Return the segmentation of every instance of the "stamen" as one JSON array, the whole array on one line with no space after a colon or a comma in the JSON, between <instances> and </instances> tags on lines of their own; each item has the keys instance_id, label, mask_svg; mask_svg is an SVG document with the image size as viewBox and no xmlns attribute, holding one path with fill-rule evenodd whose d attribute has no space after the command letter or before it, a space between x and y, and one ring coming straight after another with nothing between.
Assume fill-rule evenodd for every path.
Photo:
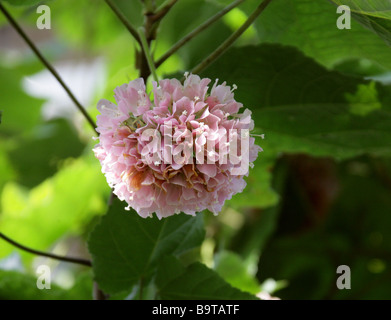
<instances>
[{"instance_id":1,"label":"stamen","mask_svg":"<svg viewBox=\"0 0 391 320\"><path fill-rule=\"evenodd\" d=\"M265 138L265 134L257 135L259 134L251 134L251 136L260 137L263 139Z\"/></svg>"}]
</instances>

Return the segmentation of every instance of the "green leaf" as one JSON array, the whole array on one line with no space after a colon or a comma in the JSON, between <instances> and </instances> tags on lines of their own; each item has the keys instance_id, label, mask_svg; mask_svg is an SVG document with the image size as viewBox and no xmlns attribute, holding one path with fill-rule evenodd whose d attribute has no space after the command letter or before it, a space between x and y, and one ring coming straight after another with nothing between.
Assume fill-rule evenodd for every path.
<instances>
[{"instance_id":1,"label":"green leaf","mask_svg":"<svg viewBox=\"0 0 391 320\"><path fill-rule=\"evenodd\" d=\"M345 5L349 6L350 10L353 12L367 15L380 18L391 19L391 4L389 1L377 0L330 0L339 5Z\"/></svg>"},{"instance_id":2,"label":"green leaf","mask_svg":"<svg viewBox=\"0 0 391 320\"><path fill-rule=\"evenodd\" d=\"M359 85L356 93L352 95L353 94L346 93L346 98L350 103L350 110L353 114L365 116L373 111L381 108L381 104L378 100L376 86L375 82L372 82L367 85L365 84Z\"/></svg>"},{"instance_id":3,"label":"green leaf","mask_svg":"<svg viewBox=\"0 0 391 320\"><path fill-rule=\"evenodd\" d=\"M391 155L391 130L391 109L389 105L389 88L376 84L376 91L383 108L372 111L364 117L351 112L351 104L346 98L346 94L356 94L363 84L369 85L369 81L362 80L325 69L293 48L276 45L265 45L256 47L251 46L232 49L205 72L208 77L223 79L229 84L236 84L239 90L235 91L236 99L252 110L256 128L265 135L265 140L259 142L265 153L271 155L283 152L302 152L317 156L330 156L341 159L367 153L378 155Z\"/></svg>"},{"instance_id":4,"label":"green leaf","mask_svg":"<svg viewBox=\"0 0 391 320\"><path fill-rule=\"evenodd\" d=\"M0 66L0 88L6 88L6 90L2 90L1 94L2 98L0 102L0 108L2 111L2 126L1 135L20 134L20 132L25 132L30 130L38 123L41 118L40 113L42 105L44 101L33 98L29 96L22 91L21 84L24 73L28 67L21 66L17 68L10 69L4 68Z\"/></svg>"},{"instance_id":5,"label":"green leaf","mask_svg":"<svg viewBox=\"0 0 391 320\"><path fill-rule=\"evenodd\" d=\"M192 264L187 267L182 266L180 262L173 257L168 256L159 265L156 278L156 283L159 297L164 300L256 300L256 297L248 293L246 293L234 288L222 279L216 272L197 262Z\"/></svg>"},{"instance_id":6,"label":"green leaf","mask_svg":"<svg viewBox=\"0 0 391 320\"><path fill-rule=\"evenodd\" d=\"M279 214L281 210L280 206L282 202L279 201L278 205L268 208L250 215L246 215L246 221L239 231L230 242L230 249L240 254L246 261L250 259L254 256L259 257L267 243L278 227ZM272 186L275 191L280 197L281 200L283 199L285 185L286 185L288 167L284 163L279 161L274 169L273 177L270 188Z\"/></svg>"},{"instance_id":7,"label":"green leaf","mask_svg":"<svg viewBox=\"0 0 391 320\"><path fill-rule=\"evenodd\" d=\"M269 154L264 152L259 154L258 158L254 163L254 168L250 169L249 176L244 178L247 183L245 191L236 195L226 202L226 204L234 208L253 207L265 208L273 206L278 202L279 198L278 194L271 188L270 184L272 177L272 169L274 164L275 156L269 157ZM259 138L260 141L255 142L258 144L262 144L262 140Z\"/></svg>"},{"instance_id":8,"label":"green leaf","mask_svg":"<svg viewBox=\"0 0 391 320\"><path fill-rule=\"evenodd\" d=\"M390 47L391 45L391 20L387 19L378 18L367 15L361 14L353 14L352 16L364 26L368 29L372 31L385 41Z\"/></svg>"},{"instance_id":9,"label":"green leaf","mask_svg":"<svg viewBox=\"0 0 391 320\"><path fill-rule=\"evenodd\" d=\"M260 284L256 279L253 274L251 274L248 266L246 262L237 254L233 252L227 251L222 251L217 254L215 258L215 265L214 269L220 276L232 286L241 290L249 293L256 294L260 292Z\"/></svg>"},{"instance_id":10,"label":"green leaf","mask_svg":"<svg viewBox=\"0 0 391 320\"><path fill-rule=\"evenodd\" d=\"M270 238L276 230L278 225L279 211L279 205L277 205L263 210L246 221L246 223L239 231L232 241L231 249L247 259L255 254L258 255L260 254ZM281 193L281 191L278 187L274 186L277 192ZM276 174L280 173L281 169L277 167Z\"/></svg>"},{"instance_id":11,"label":"green leaf","mask_svg":"<svg viewBox=\"0 0 391 320\"><path fill-rule=\"evenodd\" d=\"M42 4L47 4L54 0L2 0L4 3L4 1L7 2L12 5L17 6L30 6Z\"/></svg>"},{"instance_id":12,"label":"green leaf","mask_svg":"<svg viewBox=\"0 0 391 320\"><path fill-rule=\"evenodd\" d=\"M276 294L283 299L350 299L364 300L369 299L391 299L391 289L388 280L391 274L388 262L391 252L391 235L389 228L391 221L391 204L390 189L391 159L361 157L339 163L337 167L339 191L337 197L321 219L308 202L310 196L316 189L311 181L311 188L303 188L297 170L292 170L280 206L278 230L262 252L259 267L258 280L263 281L268 278L288 280L289 285ZM352 290L337 290L335 285L336 277L336 270L339 265L347 265L351 268ZM324 175L316 184L326 186L328 193L333 187L327 183ZM320 176L311 176L307 178L316 181ZM307 175L314 169L310 170L301 176Z\"/></svg>"},{"instance_id":13,"label":"green leaf","mask_svg":"<svg viewBox=\"0 0 391 320\"><path fill-rule=\"evenodd\" d=\"M352 13L352 16L368 29L372 31L378 35L389 45L391 45L391 4L389 1L369 0L330 0L338 6L345 5L349 7Z\"/></svg>"},{"instance_id":14,"label":"green leaf","mask_svg":"<svg viewBox=\"0 0 391 320\"><path fill-rule=\"evenodd\" d=\"M277 43L295 46L306 54L326 66L331 67L347 59L364 59L372 61L382 66L386 69L391 69L391 56L387 44L378 37L374 37L372 32L361 25L352 18L351 30L339 30L335 24L339 16L336 12L336 7L328 1L322 0L278 0L271 3L260 18L256 20L255 25L259 37L262 42ZM252 1L245 1L244 7L247 13L254 10L256 4ZM386 2L389 7L389 1L376 1L376 5ZM375 3L375 1L362 0L362 2ZM386 35L390 29L387 21ZM386 26L381 24L380 28ZM342 0L340 2L347 2Z\"/></svg>"},{"instance_id":15,"label":"green leaf","mask_svg":"<svg viewBox=\"0 0 391 320\"><path fill-rule=\"evenodd\" d=\"M200 245L204 238L203 219L201 214L194 217L183 214L173 216L160 220L155 217L146 219L142 218L133 210L129 212L124 210L125 203L115 199L107 214L103 217L101 222L93 231L88 242L89 250L93 258L93 266L95 277L103 291L110 293L116 293L129 289L141 279L148 279L161 258L171 254L178 255Z\"/></svg>"}]
</instances>

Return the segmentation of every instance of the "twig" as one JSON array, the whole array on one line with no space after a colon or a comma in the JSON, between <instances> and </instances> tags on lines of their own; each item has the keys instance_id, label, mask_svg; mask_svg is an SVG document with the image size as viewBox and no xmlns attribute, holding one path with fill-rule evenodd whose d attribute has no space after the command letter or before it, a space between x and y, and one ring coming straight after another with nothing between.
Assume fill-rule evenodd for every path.
<instances>
[{"instance_id":1,"label":"twig","mask_svg":"<svg viewBox=\"0 0 391 320\"><path fill-rule=\"evenodd\" d=\"M97 135L96 128L96 124L81 104L76 98L57 72L54 68L46 59L41 53L35 45L21 28L18 24L8 12L2 4L0 1L0 9L9 22L24 40L36 55L39 59L52 74L63 88L79 110L83 115L86 119Z\"/></svg>"},{"instance_id":2,"label":"twig","mask_svg":"<svg viewBox=\"0 0 391 320\"><path fill-rule=\"evenodd\" d=\"M141 44L139 36L137 31L130 23L127 19L122 13L123 12L119 11L117 7L113 4L111 0L105 0L106 4L108 5L118 18L123 24L131 34L138 43Z\"/></svg>"},{"instance_id":3,"label":"twig","mask_svg":"<svg viewBox=\"0 0 391 320\"><path fill-rule=\"evenodd\" d=\"M102 291L99 287L98 283L95 280L93 283L93 300L106 300L110 297Z\"/></svg>"},{"instance_id":4,"label":"twig","mask_svg":"<svg viewBox=\"0 0 391 320\"><path fill-rule=\"evenodd\" d=\"M237 30L227 39L213 52L204 60L193 69L191 73L197 74L204 70L207 67L214 61L218 58L239 38L264 10L268 6L272 0L264 0L250 16L241 27Z\"/></svg>"},{"instance_id":5,"label":"twig","mask_svg":"<svg viewBox=\"0 0 391 320\"><path fill-rule=\"evenodd\" d=\"M155 64L157 68L162 64L172 55L188 42L211 25L218 20L227 13L240 4L246 0L237 0L232 3L220 11L215 15L210 18L198 27L189 33L184 37L172 46L161 58L159 58Z\"/></svg>"},{"instance_id":6,"label":"twig","mask_svg":"<svg viewBox=\"0 0 391 320\"><path fill-rule=\"evenodd\" d=\"M143 286L144 284L143 277L141 277L139 283L139 300L143 300Z\"/></svg>"},{"instance_id":7,"label":"twig","mask_svg":"<svg viewBox=\"0 0 391 320\"><path fill-rule=\"evenodd\" d=\"M53 254L32 249L20 244L6 236L2 233L0 231L0 238L1 238L16 247L27 252L41 256L43 256L54 259L67 262L83 265L91 267L92 265L91 261L83 259L68 257L61 256Z\"/></svg>"},{"instance_id":8,"label":"twig","mask_svg":"<svg viewBox=\"0 0 391 320\"><path fill-rule=\"evenodd\" d=\"M156 9L156 4L154 0L143 0L144 10L144 14L143 35L145 35L146 47L150 48L151 43L156 37L156 32L158 24L153 22L153 16ZM143 45L142 45L140 36L139 34L141 50L137 52L136 66L139 70L139 74L142 79L146 82L151 72L149 64L151 64L147 61L147 57L144 51ZM145 42L144 45L145 48Z\"/></svg>"},{"instance_id":9,"label":"twig","mask_svg":"<svg viewBox=\"0 0 391 320\"><path fill-rule=\"evenodd\" d=\"M145 34L145 29L144 27L140 27L139 30L139 34L141 42L142 50L143 53L148 64L149 69L154 78L154 80L158 82L158 78L156 72L155 66L153 60L151 56L150 51Z\"/></svg>"}]
</instances>

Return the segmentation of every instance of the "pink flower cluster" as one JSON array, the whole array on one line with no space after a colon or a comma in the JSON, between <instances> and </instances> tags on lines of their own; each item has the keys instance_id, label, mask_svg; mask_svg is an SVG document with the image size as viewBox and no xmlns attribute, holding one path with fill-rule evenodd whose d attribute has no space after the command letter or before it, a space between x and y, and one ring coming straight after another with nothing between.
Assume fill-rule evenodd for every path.
<instances>
[{"instance_id":1,"label":"pink flower cluster","mask_svg":"<svg viewBox=\"0 0 391 320\"><path fill-rule=\"evenodd\" d=\"M247 163L251 166L261 148L254 144L254 139L247 133L254 128L250 110L239 113L242 104L235 101L232 89L224 83L218 85L217 80L208 93L210 79L201 79L198 75L185 74L186 78L183 85L177 79L165 79L153 84L153 102L146 92L144 81L140 78L118 87L114 91L117 105L107 100L100 100L98 104L99 115L97 121L100 142L94 148L95 155L99 160L109 185L120 200L124 200L143 217L153 216L154 211L159 219L182 212L192 215L205 209L211 210L215 215L220 212L225 200L242 191L246 185L243 176L248 174L248 165L244 169L240 160L247 159ZM233 144L235 153L229 149Z\"/></svg>"}]
</instances>

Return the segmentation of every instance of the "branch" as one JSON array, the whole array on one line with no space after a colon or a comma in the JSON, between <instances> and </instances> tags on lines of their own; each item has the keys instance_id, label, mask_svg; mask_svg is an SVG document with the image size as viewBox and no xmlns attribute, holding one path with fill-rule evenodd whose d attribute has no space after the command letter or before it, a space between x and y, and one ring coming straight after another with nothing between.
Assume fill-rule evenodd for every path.
<instances>
[{"instance_id":1,"label":"branch","mask_svg":"<svg viewBox=\"0 0 391 320\"><path fill-rule=\"evenodd\" d=\"M178 0L169 0L167 4L164 3L161 7L157 9L157 11L152 17L153 22L157 22L161 20L170 10L175 4Z\"/></svg>"},{"instance_id":2,"label":"branch","mask_svg":"<svg viewBox=\"0 0 391 320\"><path fill-rule=\"evenodd\" d=\"M239 38L264 10L268 6L272 0L264 0L250 16L241 27L237 30L227 39L213 52L203 61L195 67L192 71L192 73L197 74L204 70L206 68L213 62L218 58Z\"/></svg>"},{"instance_id":3,"label":"branch","mask_svg":"<svg viewBox=\"0 0 391 320\"><path fill-rule=\"evenodd\" d=\"M97 135L96 128L96 124L89 115L64 82L60 76L51 64L46 60L38 49L30 39L4 7L0 1L0 9L9 22L24 40L39 59L52 74L63 88L79 110L81 112Z\"/></svg>"},{"instance_id":4,"label":"branch","mask_svg":"<svg viewBox=\"0 0 391 320\"><path fill-rule=\"evenodd\" d=\"M145 34L145 29L144 27L140 27L139 29L140 41L141 39L142 53L143 53L148 64L149 69L154 78L155 81L158 82L158 78L156 72L155 66L153 60L153 59L151 56L150 51Z\"/></svg>"},{"instance_id":5,"label":"branch","mask_svg":"<svg viewBox=\"0 0 391 320\"><path fill-rule=\"evenodd\" d=\"M112 2L111 0L105 0L106 4L108 5L118 18L123 24L131 34L138 43L141 44L139 36L137 30L132 26L124 15L118 9Z\"/></svg>"},{"instance_id":6,"label":"branch","mask_svg":"<svg viewBox=\"0 0 391 320\"><path fill-rule=\"evenodd\" d=\"M41 256L43 256L54 259L67 262L74 263L82 265L91 267L92 265L91 261L83 259L68 257L60 256L53 254L32 249L18 243L6 236L2 233L0 231L0 238L1 238L9 243L14 246L18 248L27 252Z\"/></svg>"},{"instance_id":7,"label":"branch","mask_svg":"<svg viewBox=\"0 0 391 320\"><path fill-rule=\"evenodd\" d=\"M246 0L237 0L232 3L220 11L215 15L210 18L198 27L192 31L183 38L173 45L156 63L156 69L162 64L172 55L188 42L193 38L206 29L211 25L218 20L227 13L240 4Z\"/></svg>"},{"instance_id":8,"label":"branch","mask_svg":"<svg viewBox=\"0 0 391 320\"><path fill-rule=\"evenodd\" d=\"M106 300L110 297L102 291L99 287L98 283L95 280L93 283L93 300Z\"/></svg>"},{"instance_id":9,"label":"branch","mask_svg":"<svg viewBox=\"0 0 391 320\"><path fill-rule=\"evenodd\" d=\"M155 10L156 5L155 0L142 0L143 5L145 9L145 15L148 15L154 12Z\"/></svg>"}]
</instances>

